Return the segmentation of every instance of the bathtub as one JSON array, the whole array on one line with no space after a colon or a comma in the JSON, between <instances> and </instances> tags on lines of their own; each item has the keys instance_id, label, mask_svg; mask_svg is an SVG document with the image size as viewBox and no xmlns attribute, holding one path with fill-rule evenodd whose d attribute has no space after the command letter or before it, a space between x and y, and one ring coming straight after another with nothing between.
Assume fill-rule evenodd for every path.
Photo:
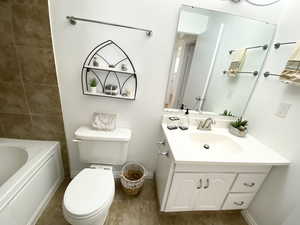
<instances>
[{"instance_id":1,"label":"bathtub","mask_svg":"<svg viewBox=\"0 0 300 225\"><path fill-rule=\"evenodd\" d=\"M31 225L35 224L38 218L57 189L63 180L64 176L61 156L60 151L60 146L58 142L50 141L35 141L11 139L6 139L0 138L0 225Z\"/></svg>"}]
</instances>

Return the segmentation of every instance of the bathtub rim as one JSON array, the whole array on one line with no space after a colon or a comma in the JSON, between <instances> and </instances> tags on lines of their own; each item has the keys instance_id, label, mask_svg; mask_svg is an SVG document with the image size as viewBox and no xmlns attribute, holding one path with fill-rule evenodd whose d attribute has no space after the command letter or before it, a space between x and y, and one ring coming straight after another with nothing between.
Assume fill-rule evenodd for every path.
<instances>
[{"instance_id":1,"label":"bathtub rim","mask_svg":"<svg viewBox=\"0 0 300 225\"><path fill-rule=\"evenodd\" d=\"M58 152L60 153L60 143L56 141L42 141L32 140L14 139L0 138L0 146L18 147L22 148L27 152L29 156L25 164L12 175L0 188L0 212L5 209L8 204L13 200L18 193L31 179L48 160Z\"/></svg>"}]
</instances>

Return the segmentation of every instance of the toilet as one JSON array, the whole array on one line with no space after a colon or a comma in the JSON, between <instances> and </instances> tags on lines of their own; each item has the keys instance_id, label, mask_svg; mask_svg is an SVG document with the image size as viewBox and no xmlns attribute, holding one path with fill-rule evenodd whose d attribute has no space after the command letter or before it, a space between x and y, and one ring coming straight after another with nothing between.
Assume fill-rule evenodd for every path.
<instances>
[{"instance_id":1,"label":"toilet","mask_svg":"<svg viewBox=\"0 0 300 225\"><path fill-rule=\"evenodd\" d=\"M65 191L63 201L63 213L66 220L72 225L103 225L108 213L114 197L115 189L115 184L113 174L112 166L122 165L127 161L128 145L131 138L131 130L124 128L118 128L113 131L105 131L95 130L87 126L83 126L76 130L75 135L75 141L78 145L79 155L80 162L87 163L91 166L80 171L72 180Z\"/></svg>"}]
</instances>

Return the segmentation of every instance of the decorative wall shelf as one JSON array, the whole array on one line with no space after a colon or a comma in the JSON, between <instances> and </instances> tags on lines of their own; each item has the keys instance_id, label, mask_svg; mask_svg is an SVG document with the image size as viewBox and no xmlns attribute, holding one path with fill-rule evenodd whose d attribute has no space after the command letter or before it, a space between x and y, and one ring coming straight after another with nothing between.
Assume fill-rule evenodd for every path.
<instances>
[{"instance_id":1,"label":"decorative wall shelf","mask_svg":"<svg viewBox=\"0 0 300 225\"><path fill-rule=\"evenodd\" d=\"M112 40L108 40L95 47L89 54L86 59L83 65L81 77L83 94L85 95L116 98L129 100L133 100L136 98L137 84L137 78L136 74L135 69L130 59L126 53L114 42ZM91 88L90 84L94 79L97 84L97 88Z\"/></svg>"}]
</instances>

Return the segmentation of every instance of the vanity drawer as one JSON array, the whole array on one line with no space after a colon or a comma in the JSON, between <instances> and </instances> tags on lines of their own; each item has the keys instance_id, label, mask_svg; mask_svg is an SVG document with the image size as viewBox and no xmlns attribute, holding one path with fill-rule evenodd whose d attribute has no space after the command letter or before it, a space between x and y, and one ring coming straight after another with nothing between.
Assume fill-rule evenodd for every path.
<instances>
[{"instance_id":1,"label":"vanity drawer","mask_svg":"<svg viewBox=\"0 0 300 225\"><path fill-rule=\"evenodd\" d=\"M259 188L263 182L267 174L239 174L230 192L256 192Z\"/></svg>"},{"instance_id":2,"label":"vanity drawer","mask_svg":"<svg viewBox=\"0 0 300 225\"><path fill-rule=\"evenodd\" d=\"M230 193L227 197L225 202L222 208L224 210L229 210L244 209L248 208L248 207L255 195L255 193L241 193L243 194L237 193Z\"/></svg>"}]
</instances>

